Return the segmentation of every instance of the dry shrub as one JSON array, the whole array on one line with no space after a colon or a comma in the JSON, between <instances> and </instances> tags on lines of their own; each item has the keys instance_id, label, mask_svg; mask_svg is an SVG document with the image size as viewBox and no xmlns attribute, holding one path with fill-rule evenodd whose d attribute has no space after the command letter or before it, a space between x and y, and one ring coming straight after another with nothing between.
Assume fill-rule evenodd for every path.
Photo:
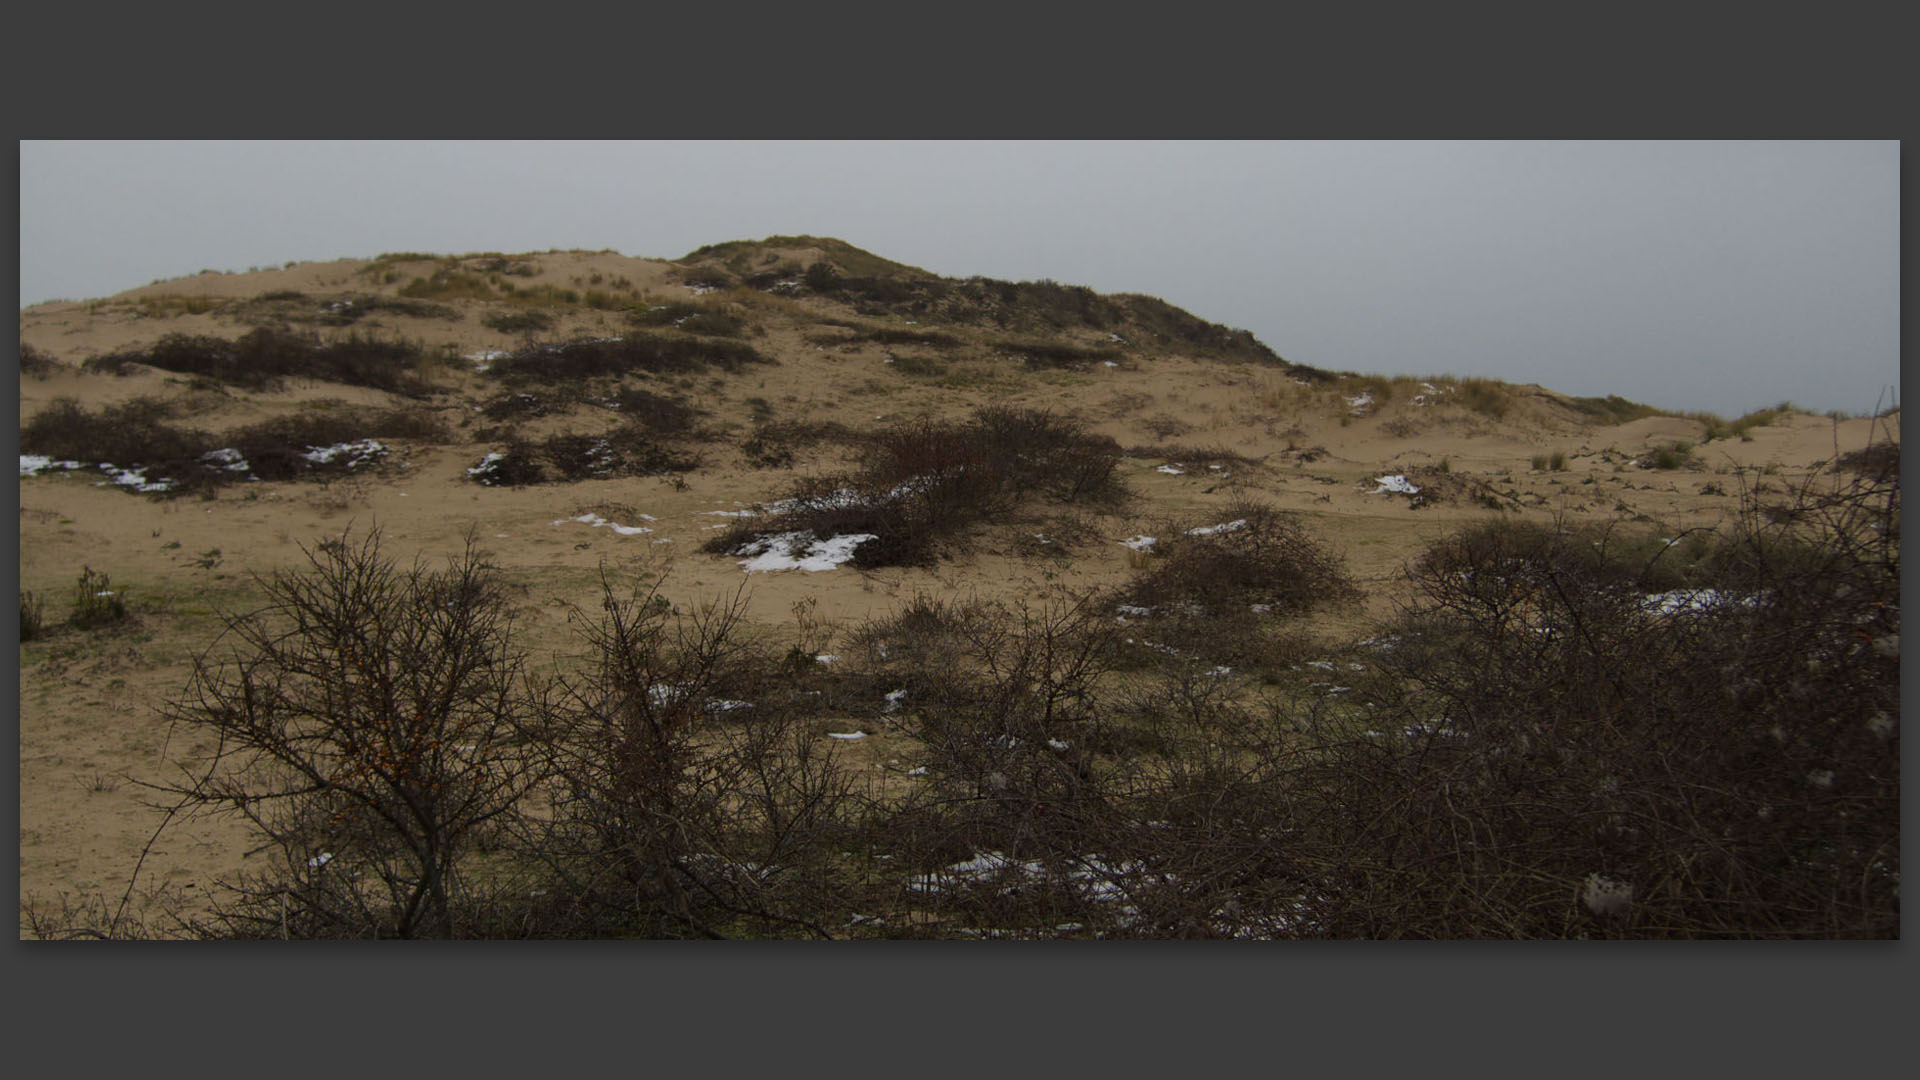
<instances>
[{"instance_id":1,"label":"dry shrub","mask_svg":"<svg viewBox=\"0 0 1920 1080\"><path fill-rule=\"evenodd\" d=\"M260 580L268 604L255 614L228 617L223 641L197 659L188 690L162 707L169 720L209 736L216 749L187 781L168 787L183 809L235 813L267 839L274 853L265 868L240 878L198 931L218 937L466 937L475 933L467 898L487 891L475 878L474 854L540 778L540 761L528 754L521 738L540 710L542 688L525 676L496 574L471 544L443 570L398 567L381 553L377 531L360 540L332 539L307 552L308 567Z\"/></svg>"},{"instance_id":2,"label":"dry shrub","mask_svg":"<svg viewBox=\"0 0 1920 1080\"><path fill-rule=\"evenodd\" d=\"M740 523L702 547L710 553L733 553L751 541L778 534L806 531L818 539L862 533L874 536L854 549L856 566L927 565L945 549L958 549L978 524L1008 515L1034 496L1061 503L1100 503L1120 500L1125 491L1116 471L1120 450L1111 440L1086 433L1075 423L1043 411L988 407L963 424L922 419L863 438L860 467L851 477L808 479L797 484L777 514Z\"/></svg>"},{"instance_id":3,"label":"dry shrub","mask_svg":"<svg viewBox=\"0 0 1920 1080\"><path fill-rule=\"evenodd\" d=\"M613 399L612 404L624 416L655 434L665 436L685 434L691 430L697 418L705 415L705 411L689 405L679 398L668 397L643 388L622 386Z\"/></svg>"},{"instance_id":4,"label":"dry shrub","mask_svg":"<svg viewBox=\"0 0 1920 1080\"><path fill-rule=\"evenodd\" d=\"M701 340L634 331L613 339L529 345L494 363L489 374L509 384L538 383L621 376L637 372L662 373L697 373L716 368L735 374L750 365L774 362L747 344L728 341Z\"/></svg>"},{"instance_id":5,"label":"dry shrub","mask_svg":"<svg viewBox=\"0 0 1920 1080\"><path fill-rule=\"evenodd\" d=\"M116 405L103 406L98 412L90 411L74 398L57 398L33 417L21 429L20 450L61 460L110 463L123 467L145 466L152 474L183 478L200 471L198 457L208 447L209 436L201 432L178 428L167 422L173 413L173 405L158 398L141 397Z\"/></svg>"},{"instance_id":6,"label":"dry shrub","mask_svg":"<svg viewBox=\"0 0 1920 1080\"><path fill-rule=\"evenodd\" d=\"M537 443L511 437L503 450L493 452L467 471L474 482L487 486L523 486L551 482L571 482L629 476L649 476L690 471L700 466L698 453L660 442L638 424L630 423L595 436L569 432L553 435Z\"/></svg>"},{"instance_id":7,"label":"dry shrub","mask_svg":"<svg viewBox=\"0 0 1920 1080\"><path fill-rule=\"evenodd\" d=\"M1133 581L1116 592L1109 602L1131 626L1128 663L1180 671L1200 661L1242 668L1274 669L1295 660L1306 645L1291 620L1308 612L1341 607L1356 602L1361 593L1340 559L1309 534L1293 516L1258 502L1240 501L1228 505L1215 521L1200 525L1185 523L1168 526Z\"/></svg>"},{"instance_id":8,"label":"dry shrub","mask_svg":"<svg viewBox=\"0 0 1920 1080\"><path fill-rule=\"evenodd\" d=\"M1401 689L1379 694L1343 740L1329 739L1303 791L1312 795L1300 818L1327 901L1320 913L1330 934L1357 937L1881 937L1898 935L1898 487L1858 480L1800 493L1794 521L1775 524L1751 510L1700 566L1723 591L1648 599L1645 567L1574 531L1487 527L1437 546L1412 572L1419 599L1394 632L1399 642L1381 658Z\"/></svg>"},{"instance_id":9,"label":"dry shrub","mask_svg":"<svg viewBox=\"0 0 1920 1080\"><path fill-rule=\"evenodd\" d=\"M1295 516L1261 503L1237 500L1219 512L1220 521L1169 530L1175 535L1159 540L1150 569L1122 592L1126 603L1142 607L1171 608L1192 605L1215 612L1261 604L1277 615L1295 615L1356 600L1360 593L1341 560L1305 531Z\"/></svg>"},{"instance_id":10,"label":"dry shrub","mask_svg":"<svg viewBox=\"0 0 1920 1080\"><path fill-rule=\"evenodd\" d=\"M620 598L608 584L597 616L573 613L590 649L583 673L566 679L552 709L544 714L535 745L556 781L551 812L522 822L521 851L542 870L554 901L538 906L546 936L833 936L822 921L843 906L837 860L851 821L848 779L834 766L832 746L813 739L774 676L775 665L743 635L744 599L737 593L679 617L655 590Z\"/></svg>"},{"instance_id":11,"label":"dry shrub","mask_svg":"<svg viewBox=\"0 0 1920 1080\"><path fill-rule=\"evenodd\" d=\"M20 347L20 372L23 377L44 379L62 370L63 366L48 353L22 341Z\"/></svg>"},{"instance_id":12,"label":"dry shrub","mask_svg":"<svg viewBox=\"0 0 1920 1080\"><path fill-rule=\"evenodd\" d=\"M280 386L286 378L308 378L373 388L409 396L424 396L434 388L422 373L430 358L418 343L357 334L330 341L274 328L259 328L233 341L211 336L168 335L150 347L90 358L83 366L88 370L123 374L130 363L139 363L166 370L215 378L231 384L257 390Z\"/></svg>"}]
</instances>

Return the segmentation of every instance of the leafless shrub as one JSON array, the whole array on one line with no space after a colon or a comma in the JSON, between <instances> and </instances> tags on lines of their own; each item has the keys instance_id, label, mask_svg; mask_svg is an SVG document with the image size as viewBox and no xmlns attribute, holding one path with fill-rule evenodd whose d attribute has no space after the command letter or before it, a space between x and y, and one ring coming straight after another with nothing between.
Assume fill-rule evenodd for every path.
<instances>
[{"instance_id":1,"label":"leafless shrub","mask_svg":"<svg viewBox=\"0 0 1920 1080\"><path fill-rule=\"evenodd\" d=\"M21 342L19 355L21 376L44 379L62 370L62 365L49 354L25 342Z\"/></svg>"},{"instance_id":2,"label":"leafless shrub","mask_svg":"<svg viewBox=\"0 0 1920 1080\"><path fill-rule=\"evenodd\" d=\"M608 584L598 617L575 613L590 650L585 673L569 679L538 731L538 744L556 781L550 813L527 823L524 851L544 869L565 906L547 913L558 936L831 936L821 919L838 905L833 855L847 827L850 787L826 748L803 727L771 677L774 665L742 636L743 598L739 593L679 618L656 590L621 599Z\"/></svg>"},{"instance_id":3,"label":"leafless shrub","mask_svg":"<svg viewBox=\"0 0 1920 1080\"><path fill-rule=\"evenodd\" d=\"M443 570L401 569L381 553L377 531L360 540L330 539L307 551L308 567L258 580L268 602L259 612L227 618L223 640L197 660L188 689L161 709L168 721L211 736L216 749L186 780L166 788L188 810L238 814L266 838L274 865L231 884L232 895L199 930L218 937L454 937L472 933L463 904L474 885L475 855L489 828L511 813L539 778L539 763L521 743L540 710L541 687L525 674L495 573L471 543Z\"/></svg>"},{"instance_id":4,"label":"leafless shrub","mask_svg":"<svg viewBox=\"0 0 1920 1080\"><path fill-rule=\"evenodd\" d=\"M1859 479L1799 493L1791 522L1771 522L1751 509L1699 566L1716 590L1648 596L1645 564L1575 531L1494 526L1439 545L1412 571L1420 598L1394 632L1400 643L1381 657L1394 682L1370 692L1377 705L1356 715L1346 739L1329 741L1299 790L1310 797L1299 818L1330 900L1321 917L1336 937L1877 937L1898 935L1898 625L1897 486Z\"/></svg>"}]
</instances>

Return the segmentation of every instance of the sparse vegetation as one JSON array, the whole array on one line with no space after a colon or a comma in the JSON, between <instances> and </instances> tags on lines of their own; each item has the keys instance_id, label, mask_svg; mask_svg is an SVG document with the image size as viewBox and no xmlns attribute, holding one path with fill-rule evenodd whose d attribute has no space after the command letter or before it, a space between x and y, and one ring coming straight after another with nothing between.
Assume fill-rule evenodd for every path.
<instances>
[{"instance_id":1,"label":"sparse vegetation","mask_svg":"<svg viewBox=\"0 0 1920 1080\"><path fill-rule=\"evenodd\" d=\"M485 315L490 331L526 335L513 355L453 371L468 333L395 370L444 378L447 395L392 406L391 390L240 394L319 372L323 340L283 329L340 303L341 292L226 300L209 314L271 327L235 342L178 336L89 365L129 373L158 350L178 377L79 382L102 397L84 406L23 381L22 473L91 465L68 479L23 480L21 626L22 780L107 813L120 779L177 800L119 898L71 896L72 853L22 828L22 935L64 938L1899 938L1899 514L1897 425L1849 453L1799 421L1694 479L1638 469L1703 467L1690 445L1579 430L1658 413L1622 398L1565 399L1488 380L1331 374L1291 366L1247 336L1152 301L1048 282L951 281L816 237L780 237L696 251L679 269L722 295L662 302L596 258L392 255L367 265L361 287L446 292L397 302ZM232 815L222 879L178 883L202 811ZM423 555L409 566L339 514L362 506ZM158 698L166 743L95 728ZM115 552L133 593L88 565L76 582L58 550ZM1707 439L1748 438L1790 405L1725 422L1695 415ZM669 552L742 586L700 596L669 570ZM107 504L91 485L104 481L208 504ZM72 584L73 614L50 625L41 598ZM431 493L423 481L462 470L475 487ZM91 759L46 763L69 733ZM286 564L293 527L325 530ZM1154 438L1128 450L1088 426ZM794 620L757 621L771 591ZM446 513L479 522L446 546ZM1386 444L1380 430L1460 441ZM484 485L574 485L490 495ZM1116 371L1061 371L1110 356Z\"/></svg>"},{"instance_id":2,"label":"sparse vegetation","mask_svg":"<svg viewBox=\"0 0 1920 1080\"><path fill-rule=\"evenodd\" d=\"M69 619L70 624L79 629L95 629L124 621L129 616L123 591L113 587L109 575L89 567L84 568L75 585L73 595L73 609Z\"/></svg>"},{"instance_id":3,"label":"sparse vegetation","mask_svg":"<svg viewBox=\"0 0 1920 1080\"><path fill-rule=\"evenodd\" d=\"M1738 438L1744 441L1752 441L1752 428L1770 425L1780 418L1798 411L1790 402L1782 402L1774 407L1754 410L1732 421L1726 421L1711 413L1690 413L1684 415L1702 422L1705 428L1701 439L1703 443L1719 439Z\"/></svg>"},{"instance_id":4,"label":"sparse vegetation","mask_svg":"<svg viewBox=\"0 0 1920 1080\"><path fill-rule=\"evenodd\" d=\"M501 311L491 312L482 318L482 325L502 333L517 334L530 334L552 330L554 323L553 317L547 312L528 310L524 311Z\"/></svg>"},{"instance_id":5,"label":"sparse vegetation","mask_svg":"<svg viewBox=\"0 0 1920 1080\"><path fill-rule=\"evenodd\" d=\"M40 639L45 633L44 603L31 590L22 590L19 595L20 618L19 625L20 640L22 643Z\"/></svg>"},{"instance_id":6,"label":"sparse vegetation","mask_svg":"<svg viewBox=\"0 0 1920 1080\"><path fill-rule=\"evenodd\" d=\"M20 344L20 371L22 376L43 379L62 370L62 365L49 354L23 341Z\"/></svg>"},{"instance_id":7,"label":"sparse vegetation","mask_svg":"<svg viewBox=\"0 0 1920 1080\"><path fill-rule=\"evenodd\" d=\"M529 345L492 364L490 375L509 384L616 377L633 373L698 373L716 368L735 374L753 365L773 362L746 343L692 339L641 332L631 332L618 338Z\"/></svg>"}]
</instances>

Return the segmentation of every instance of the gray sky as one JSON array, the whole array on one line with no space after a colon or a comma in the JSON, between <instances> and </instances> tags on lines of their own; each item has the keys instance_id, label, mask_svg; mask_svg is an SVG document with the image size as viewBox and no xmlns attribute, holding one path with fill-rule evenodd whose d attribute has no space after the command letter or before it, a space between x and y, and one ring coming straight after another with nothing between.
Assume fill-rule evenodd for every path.
<instances>
[{"instance_id":1,"label":"gray sky","mask_svg":"<svg viewBox=\"0 0 1920 1080\"><path fill-rule=\"evenodd\" d=\"M585 248L672 259L706 243L783 234L827 235L942 275L1038 279L1158 296L1209 320L1250 330L1287 359L1333 369L1400 374L1487 375L1589 396L1614 393L1664 407L1735 414L1788 399L1809 408L1866 411L1899 376L1898 142L848 143L21 142L20 303L99 297L181 274L412 250L445 253Z\"/></svg>"}]
</instances>

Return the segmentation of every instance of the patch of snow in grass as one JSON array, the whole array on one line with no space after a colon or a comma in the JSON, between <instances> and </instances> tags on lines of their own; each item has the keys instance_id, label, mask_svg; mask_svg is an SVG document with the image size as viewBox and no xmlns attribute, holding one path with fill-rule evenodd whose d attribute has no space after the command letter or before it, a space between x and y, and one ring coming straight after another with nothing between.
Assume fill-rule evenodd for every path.
<instances>
[{"instance_id":1,"label":"patch of snow in grass","mask_svg":"<svg viewBox=\"0 0 1920 1080\"><path fill-rule=\"evenodd\" d=\"M886 704L883 708L884 712L890 713L898 711L908 692L903 688L884 694Z\"/></svg>"},{"instance_id":2,"label":"patch of snow in grass","mask_svg":"<svg viewBox=\"0 0 1920 1080\"><path fill-rule=\"evenodd\" d=\"M209 451L201 455L201 460L210 468L224 469L233 472L250 472L250 465L245 459L241 452L234 448L223 448Z\"/></svg>"},{"instance_id":3,"label":"patch of snow in grass","mask_svg":"<svg viewBox=\"0 0 1920 1080\"><path fill-rule=\"evenodd\" d=\"M1170 464L1166 464L1156 468L1158 472L1170 475L1185 475L1186 470L1178 466Z\"/></svg>"},{"instance_id":4,"label":"patch of snow in grass","mask_svg":"<svg viewBox=\"0 0 1920 1080\"><path fill-rule=\"evenodd\" d=\"M557 526L572 522L582 523L592 527L608 527L617 534L630 536L650 533L654 530L645 527L620 525L592 513L586 513L575 518L554 520L552 524Z\"/></svg>"},{"instance_id":5,"label":"patch of snow in grass","mask_svg":"<svg viewBox=\"0 0 1920 1080\"><path fill-rule=\"evenodd\" d=\"M859 731L847 733L827 733L828 738L846 741L854 741L863 739L867 737L867 733Z\"/></svg>"},{"instance_id":6,"label":"patch of snow in grass","mask_svg":"<svg viewBox=\"0 0 1920 1080\"><path fill-rule=\"evenodd\" d=\"M84 468L85 464L78 461L54 461L45 456L21 454L20 459L20 476L34 476L47 469L57 469L72 470Z\"/></svg>"},{"instance_id":7,"label":"patch of snow in grass","mask_svg":"<svg viewBox=\"0 0 1920 1080\"><path fill-rule=\"evenodd\" d=\"M323 447L309 447L307 452L301 455L303 459L316 464L329 464L343 457L350 469L387 455L388 449L381 443L370 438L352 442Z\"/></svg>"},{"instance_id":8,"label":"patch of snow in grass","mask_svg":"<svg viewBox=\"0 0 1920 1080\"><path fill-rule=\"evenodd\" d=\"M1150 551L1157 542L1157 538L1143 535L1138 535L1117 541L1122 545L1136 551Z\"/></svg>"},{"instance_id":9,"label":"patch of snow in grass","mask_svg":"<svg viewBox=\"0 0 1920 1080\"><path fill-rule=\"evenodd\" d=\"M1248 524L1247 519L1238 519L1230 522L1207 527L1189 529L1186 534L1192 536L1207 536L1236 531L1246 528Z\"/></svg>"},{"instance_id":10,"label":"patch of snow in grass","mask_svg":"<svg viewBox=\"0 0 1920 1080\"><path fill-rule=\"evenodd\" d=\"M798 531L760 538L735 550L734 554L753 556L740 562L747 573L796 569L811 572L831 570L851 560L859 544L877 538L877 534L850 534L819 540L809 531Z\"/></svg>"},{"instance_id":11,"label":"patch of snow in grass","mask_svg":"<svg viewBox=\"0 0 1920 1080\"><path fill-rule=\"evenodd\" d=\"M96 483L96 487L109 484L131 488L140 493L162 493L170 490L175 485L172 480L163 478L155 481L148 481L143 470L131 469L122 470L109 463L100 463L99 468L108 475L108 480Z\"/></svg>"},{"instance_id":12,"label":"patch of snow in grass","mask_svg":"<svg viewBox=\"0 0 1920 1080\"><path fill-rule=\"evenodd\" d=\"M507 455L503 452L489 452L478 464L466 470L467 474L483 484L495 484L498 479L496 472L497 465L506 459Z\"/></svg>"}]
</instances>

